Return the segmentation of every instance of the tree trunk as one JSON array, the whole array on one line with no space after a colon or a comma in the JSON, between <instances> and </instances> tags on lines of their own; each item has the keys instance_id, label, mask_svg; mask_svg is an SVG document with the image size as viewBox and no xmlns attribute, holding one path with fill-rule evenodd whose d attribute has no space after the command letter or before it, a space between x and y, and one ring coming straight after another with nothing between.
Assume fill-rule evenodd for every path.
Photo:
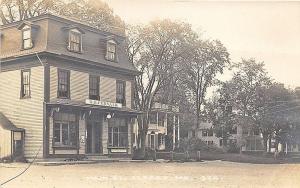
<instances>
[{"instance_id":1,"label":"tree trunk","mask_svg":"<svg viewBox=\"0 0 300 188\"><path fill-rule=\"evenodd\" d=\"M144 158L145 156L145 151L146 137L148 130L148 119L146 114L142 114L144 115L139 116L138 122L139 126L139 131L138 140L140 140L140 144L139 148L140 150L139 154L139 158Z\"/></svg>"},{"instance_id":2,"label":"tree trunk","mask_svg":"<svg viewBox=\"0 0 300 188\"><path fill-rule=\"evenodd\" d=\"M268 151L270 154L271 150L271 135L269 135L268 140L269 144Z\"/></svg>"},{"instance_id":3,"label":"tree trunk","mask_svg":"<svg viewBox=\"0 0 300 188\"><path fill-rule=\"evenodd\" d=\"M268 142L268 133L263 133L265 132L262 133L263 137L263 144L265 152L268 152L268 146L267 148Z\"/></svg>"}]
</instances>

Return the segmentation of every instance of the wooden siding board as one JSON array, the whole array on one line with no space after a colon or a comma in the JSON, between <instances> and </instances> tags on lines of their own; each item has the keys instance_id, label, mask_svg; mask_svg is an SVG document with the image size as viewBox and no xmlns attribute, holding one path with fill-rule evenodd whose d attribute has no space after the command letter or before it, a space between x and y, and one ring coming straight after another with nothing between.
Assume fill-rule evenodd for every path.
<instances>
[{"instance_id":1,"label":"wooden siding board","mask_svg":"<svg viewBox=\"0 0 300 188\"><path fill-rule=\"evenodd\" d=\"M31 97L27 99L20 99L20 93L21 81L20 74L21 70L17 70L5 72L0 73L0 86L1 90L0 95L0 111L11 121L19 128L25 128L25 140L24 155L29 158L33 158L40 148L42 148L43 140L43 110L44 88L44 71L42 65L37 67L31 67ZM38 158L43 156L43 152L39 152Z\"/></svg>"},{"instance_id":2,"label":"wooden siding board","mask_svg":"<svg viewBox=\"0 0 300 188\"><path fill-rule=\"evenodd\" d=\"M126 88L125 92L126 102L126 107L131 108L131 104L132 104L131 98L132 94L131 93L132 91L131 86L132 88L131 83L130 81L126 81Z\"/></svg>"},{"instance_id":3,"label":"wooden siding board","mask_svg":"<svg viewBox=\"0 0 300 188\"><path fill-rule=\"evenodd\" d=\"M89 98L89 74L81 72L75 71L70 71L70 88L71 94L70 92L71 100L80 101L84 101Z\"/></svg>"},{"instance_id":4,"label":"wooden siding board","mask_svg":"<svg viewBox=\"0 0 300 188\"><path fill-rule=\"evenodd\" d=\"M10 157L12 155L11 152L11 131L9 130L5 130L1 128L0 129L0 159L3 158Z\"/></svg>"},{"instance_id":5,"label":"wooden siding board","mask_svg":"<svg viewBox=\"0 0 300 188\"><path fill-rule=\"evenodd\" d=\"M100 79L100 84L101 82L100 89L100 99L103 101L112 102L116 102L116 79L112 78L106 77L101 76Z\"/></svg>"}]
</instances>

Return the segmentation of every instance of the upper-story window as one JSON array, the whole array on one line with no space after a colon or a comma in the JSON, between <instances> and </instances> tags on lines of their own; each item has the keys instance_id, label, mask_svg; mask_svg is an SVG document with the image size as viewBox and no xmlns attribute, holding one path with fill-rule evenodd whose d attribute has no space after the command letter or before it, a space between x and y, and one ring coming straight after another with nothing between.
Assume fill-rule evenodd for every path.
<instances>
[{"instance_id":1,"label":"upper-story window","mask_svg":"<svg viewBox=\"0 0 300 188\"><path fill-rule=\"evenodd\" d=\"M33 47L32 37L31 28L31 27L27 25L23 27L22 32L22 48L24 49L28 49Z\"/></svg>"},{"instance_id":2,"label":"upper-story window","mask_svg":"<svg viewBox=\"0 0 300 188\"><path fill-rule=\"evenodd\" d=\"M79 30L73 29L69 31L69 50L75 52L81 52L82 50L82 36L81 32L77 31Z\"/></svg>"},{"instance_id":3,"label":"upper-story window","mask_svg":"<svg viewBox=\"0 0 300 188\"><path fill-rule=\"evenodd\" d=\"M121 103L124 107L126 104L125 94L125 90L126 84L125 86L125 81L117 81L116 84L116 101L117 103Z\"/></svg>"},{"instance_id":4,"label":"upper-story window","mask_svg":"<svg viewBox=\"0 0 300 188\"><path fill-rule=\"evenodd\" d=\"M112 40L108 40L110 41L107 41L107 49L106 56L107 60L114 61L116 61L116 42Z\"/></svg>"},{"instance_id":5,"label":"upper-story window","mask_svg":"<svg viewBox=\"0 0 300 188\"><path fill-rule=\"evenodd\" d=\"M70 98L70 72L67 70L63 70L59 69L58 72L58 98Z\"/></svg>"},{"instance_id":6,"label":"upper-story window","mask_svg":"<svg viewBox=\"0 0 300 188\"><path fill-rule=\"evenodd\" d=\"M213 130L211 127L210 129L206 129L202 130L202 136L206 137L209 136L209 137L213 136Z\"/></svg>"},{"instance_id":7,"label":"upper-story window","mask_svg":"<svg viewBox=\"0 0 300 188\"><path fill-rule=\"evenodd\" d=\"M99 76L91 75L89 77L89 98L93 100L100 100L99 91L99 83L100 81Z\"/></svg>"},{"instance_id":8,"label":"upper-story window","mask_svg":"<svg viewBox=\"0 0 300 188\"><path fill-rule=\"evenodd\" d=\"M22 70L21 73L21 98L26 98L30 97L31 92L30 91L30 70Z\"/></svg>"}]
</instances>

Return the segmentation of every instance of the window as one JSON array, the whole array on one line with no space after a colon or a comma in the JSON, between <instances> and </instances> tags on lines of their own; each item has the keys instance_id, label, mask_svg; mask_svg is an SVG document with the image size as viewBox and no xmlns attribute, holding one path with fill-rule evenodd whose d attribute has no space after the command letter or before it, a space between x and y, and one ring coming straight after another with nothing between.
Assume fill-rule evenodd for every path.
<instances>
[{"instance_id":1,"label":"window","mask_svg":"<svg viewBox=\"0 0 300 188\"><path fill-rule=\"evenodd\" d=\"M100 100L99 91L99 83L100 81L99 76L90 75L89 80L89 99L96 100Z\"/></svg>"},{"instance_id":2,"label":"window","mask_svg":"<svg viewBox=\"0 0 300 188\"><path fill-rule=\"evenodd\" d=\"M149 123L152 124L157 124L158 123L157 120L157 112L153 112L149 113Z\"/></svg>"},{"instance_id":3,"label":"window","mask_svg":"<svg viewBox=\"0 0 300 188\"><path fill-rule=\"evenodd\" d=\"M28 49L33 47L31 32L31 28L28 26L24 26L22 30L22 48L24 49Z\"/></svg>"},{"instance_id":4,"label":"window","mask_svg":"<svg viewBox=\"0 0 300 188\"><path fill-rule=\"evenodd\" d=\"M113 41L111 40L107 42L107 52L106 56L108 60L113 61L117 60L116 59L116 43Z\"/></svg>"},{"instance_id":5,"label":"window","mask_svg":"<svg viewBox=\"0 0 300 188\"><path fill-rule=\"evenodd\" d=\"M121 103L124 107L126 105L125 92L125 88L126 86L124 81L117 81L116 84L116 101L117 103Z\"/></svg>"},{"instance_id":6,"label":"window","mask_svg":"<svg viewBox=\"0 0 300 188\"><path fill-rule=\"evenodd\" d=\"M232 129L228 132L231 134L237 134L237 127L232 127Z\"/></svg>"},{"instance_id":7,"label":"window","mask_svg":"<svg viewBox=\"0 0 300 188\"><path fill-rule=\"evenodd\" d=\"M202 129L202 136L204 137L208 136L208 132L205 128L203 131Z\"/></svg>"},{"instance_id":8,"label":"window","mask_svg":"<svg viewBox=\"0 0 300 188\"><path fill-rule=\"evenodd\" d=\"M159 133L158 136L159 145L164 145L164 141L165 143L164 139L165 141L164 136L166 135Z\"/></svg>"},{"instance_id":9,"label":"window","mask_svg":"<svg viewBox=\"0 0 300 188\"><path fill-rule=\"evenodd\" d=\"M21 73L21 98L25 98L30 97L31 92L30 91L30 70L22 70Z\"/></svg>"},{"instance_id":10,"label":"window","mask_svg":"<svg viewBox=\"0 0 300 188\"><path fill-rule=\"evenodd\" d=\"M242 134L244 135L248 135L248 129L244 128L242 130Z\"/></svg>"},{"instance_id":11,"label":"window","mask_svg":"<svg viewBox=\"0 0 300 188\"><path fill-rule=\"evenodd\" d=\"M213 141L206 141L206 144L209 145L213 145L214 144Z\"/></svg>"},{"instance_id":12,"label":"window","mask_svg":"<svg viewBox=\"0 0 300 188\"><path fill-rule=\"evenodd\" d=\"M259 129L257 128L256 127L253 131L253 135L259 135L260 133Z\"/></svg>"},{"instance_id":13,"label":"window","mask_svg":"<svg viewBox=\"0 0 300 188\"><path fill-rule=\"evenodd\" d=\"M151 134L150 137L150 148L153 149L155 148L155 134Z\"/></svg>"},{"instance_id":14,"label":"window","mask_svg":"<svg viewBox=\"0 0 300 188\"><path fill-rule=\"evenodd\" d=\"M165 120L164 122L165 116L165 114L163 113L158 113L158 126L163 127L164 127L164 124Z\"/></svg>"},{"instance_id":15,"label":"window","mask_svg":"<svg viewBox=\"0 0 300 188\"><path fill-rule=\"evenodd\" d=\"M208 129L208 136L213 136L213 129L211 128L212 129Z\"/></svg>"},{"instance_id":16,"label":"window","mask_svg":"<svg viewBox=\"0 0 300 188\"><path fill-rule=\"evenodd\" d=\"M195 137L195 130L192 130L192 137Z\"/></svg>"},{"instance_id":17,"label":"window","mask_svg":"<svg viewBox=\"0 0 300 188\"><path fill-rule=\"evenodd\" d=\"M81 38L81 33L76 30L71 30L69 33L69 50L75 52L81 52L82 45L81 41L82 37Z\"/></svg>"},{"instance_id":18,"label":"window","mask_svg":"<svg viewBox=\"0 0 300 188\"><path fill-rule=\"evenodd\" d=\"M77 145L78 136L78 131L77 127L75 123L75 116L74 114L60 113L55 113L54 118L54 122L53 133L54 137L53 138L53 142L54 146L61 147L76 147Z\"/></svg>"},{"instance_id":19,"label":"window","mask_svg":"<svg viewBox=\"0 0 300 188\"><path fill-rule=\"evenodd\" d=\"M128 145L128 128L127 124L126 119L122 118L114 118L108 120L108 126L109 126L108 130L108 134L109 146L114 147L127 147Z\"/></svg>"},{"instance_id":20,"label":"window","mask_svg":"<svg viewBox=\"0 0 300 188\"><path fill-rule=\"evenodd\" d=\"M58 98L69 98L70 96L70 72L66 70L58 70Z\"/></svg>"}]
</instances>

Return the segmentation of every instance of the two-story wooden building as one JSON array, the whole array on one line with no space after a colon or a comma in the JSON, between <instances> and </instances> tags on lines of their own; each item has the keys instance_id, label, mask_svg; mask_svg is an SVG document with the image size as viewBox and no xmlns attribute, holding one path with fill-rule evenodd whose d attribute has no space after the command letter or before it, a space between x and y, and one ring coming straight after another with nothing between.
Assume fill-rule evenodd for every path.
<instances>
[{"instance_id":1,"label":"two-story wooden building","mask_svg":"<svg viewBox=\"0 0 300 188\"><path fill-rule=\"evenodd\" d=\"M138 112L133 109L133 79L139 73L128 60L125 50L125 37L115 34L99 30L77 21L48 14L21 21L0 26L1 57L0 80L0 158L23 155L27 158L33 158L39 151L38 158L79 156L90 155L130 155L132 151L132 127Z\"/></svg>"}]
</instances>

